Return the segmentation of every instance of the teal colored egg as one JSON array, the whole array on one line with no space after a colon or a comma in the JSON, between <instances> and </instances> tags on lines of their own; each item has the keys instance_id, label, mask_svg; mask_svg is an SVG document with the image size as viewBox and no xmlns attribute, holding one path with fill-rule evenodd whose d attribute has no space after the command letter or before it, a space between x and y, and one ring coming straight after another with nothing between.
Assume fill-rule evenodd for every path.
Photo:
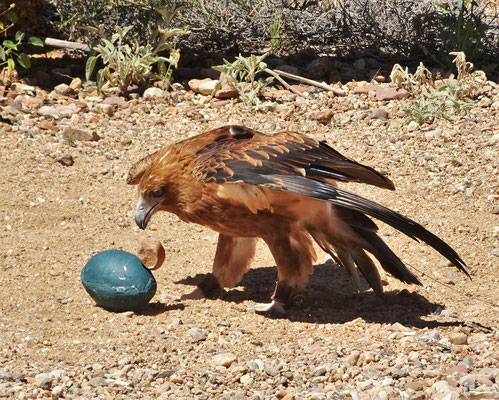
<instances>
[{"instance_id":1,"label":"teal colored egg","mask_svg":"<svg viewBox=\"0 0 499 400\"><path fill-rule=\"evenodd\" d=\"M157 287L156 282L151 272L143 266L139 259L134 254L119 250L107 250L94 255L84 267L81 273L81 281L86 290L98 305L113 311L135 311L140 309L147 305L154 295Z\"/></svg>"}]
</instances>

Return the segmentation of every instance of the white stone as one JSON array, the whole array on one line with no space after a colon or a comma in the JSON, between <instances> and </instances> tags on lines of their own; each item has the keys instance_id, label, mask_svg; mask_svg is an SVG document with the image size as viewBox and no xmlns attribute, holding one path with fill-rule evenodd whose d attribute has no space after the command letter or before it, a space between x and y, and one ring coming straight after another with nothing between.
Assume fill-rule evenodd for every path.
<instances>
[{"instance_id":1,"label":"white stone","mask_svg":"<svg viewBox=\"0 0 499 400\"><path fill-rule=\"evenodd\" d=\"M144 99L159 99L163 97L164 95L164 93L162 89L155 87L150 87L144 91L143 96Z\"/></svg>"},{"instance_id":2,"label":"white stone","mask_svg":"<svg viewBox=\"0 0 499 400\"><path fill-rule=\"evenodd\" d=\"M420 125L415 121L411 121L407 126L407 130L411 132L416 130L419 129Z\"/></svg>"},{"instance_id":3,"label":"white stone","mask_svg":"<svg viewBox=\"0 0 499 400\"><path fill-rule=\"evenodd\" d=\"M202 82L199 86L199 92L204 95L211 95L219 83L219 81L217 80L209 80L211 81Z\"/></svg>"},{"instance_id":4,"label":"white stone","mask_svg":"<svg viewBox=\"0 0 499 400\"><path fill-rule=\"evenodd\" d=\"M240 381L243 385L247 385L252 383L253 381L253 377L252 379L251 374L247 373L248 374L245 374L240 377Z\"/></svg>"},{"instance_id":5,"label":"white stone","mask_svg":"<svg viewBox=\"0 0 499 400\"><path fill-rule=\"evenodd\" d=\"M56 386L52 389L51 394L51 396L53 400L60 398L62 394L63 390L64 389L60 386Z\"/></svg>"},{"instance_id":6,"label":"white stone","mask_svg":"<svg viewBox=\"0 0 499 400\"><path fill-rule=\"evenodd\" d=\"M220 353L222 354L215 355L213 358L213 362L216 366L220 366L229 367L232 363L236 361L237 357L234 354L230 353Z\"/></svg>"}]
</instances>

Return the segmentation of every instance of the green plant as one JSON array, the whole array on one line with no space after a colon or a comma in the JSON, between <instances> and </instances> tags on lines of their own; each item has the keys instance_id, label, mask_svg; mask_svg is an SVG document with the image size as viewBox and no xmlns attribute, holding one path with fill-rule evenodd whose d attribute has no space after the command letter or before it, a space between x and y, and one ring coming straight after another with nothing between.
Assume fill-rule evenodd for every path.
<instances>
[{"instance_id":1,"label":"green plant","mask_svg":"<svg viewBox=\"0 0 499 400\"><path fill-rule=\"evenodd\" d=\"M67 144L71 147L76 147L76 144L74 135L63 135L63 138Z\"/></svg>"},{"instance_id":2,"label":"green plant","mask_svg":"<svg viewBox=\"0 0 499 400\"><path fill-rule=\"evenodd\" d=\"M121 93L126 93L131 84L144 85L152 79L161 79L164 83L171 79L171 67L177 67L180 57L180 53L176 46L176 41L178 37L188 32L186 29L168 28L176 9L175 4L171 10L156 9L163 17L165 27L158 27L150 42L149 41L144 45L140 45L136 39L128 43L124 41L125 37L132 27L116 28L117 32L112 35L110 39L101 39L101 42L93 47L94 54L89 57L86 64L86 80L90 78L100 57L104 66L97 71L96 79L98 91L102 91L105 85L119 88ZM84 28L102 33L104 29L101 25L99 28ZM159 53L169 49L169 57L160 56Z\"/></svg>"},{"instance_id":3,"label":"green plant","mask_svg":"<svg viewBox=\"0 0 499 400\"><path fill-rule=\"evenodd\" d=\"M448 25L441 28L441 39L444 44L443 53L443 57L437 57L446 60L449 66L451 61L445 56L449 51L464 52L469 60L473 60L476 56L483 45L488 26L481 17L480 12L480 4L475 0L459 0L450 2L452 4L435 1L434 4L440 8L444 13L449 15Z\"/></svg>"},{"instance_id":4,"label":"green plant","mask_svg":"<svg viewBox=\"0 0 499 400\"><path fill-rule=\"evenodd\" d=\"M437 119L444 119L451 121L452 119L449 114L450 110L456 114L460 114L471 109L472 103L469 98L464 97L465 89L457 83L449 81L446 85L440 87L430 92L425 92L416 100L410 104L402 102L402 109L406 115L405 122L407 124L413 120L420 124L433 122Z\"/></svg>"},{"instance_id":5,"label":"green plant","mask_svg":"<svg viewBox=\"0 0 499 400\"><path fill-rule=\"evenodd\" d=\"M25 40L25 32L17 31L14 36L13 40L7 39L2 41L0 45L0 68L7 66L9 76L15 69L16 63L25 69L29 69L31 66L31 62L27 54L22 51L22 47L26 45L31 45L43 47L43 43L38 37L30 37ZM0 33L5 33L19 21L17 15L13 9L15 8L15 4L11 4L9 8L0 13Z\"/></svg>"},{"instance_id":6,"label":"green plant","mask_svg":"<svg viewBox=\"0 0 499 400\"><path fill-rule=\"evenodd\" d=\"M236 57L235 61L231 63L225 59L223 65L214 66L212 68L225 74L227 81L231 88L237 90L243 102L247 106L260 106L260 101L259 97L263 89L273 81L272 77L256 79L257 74L263 72L267 67L266 63L262 61L267 57L267 53L260 56L252 55L244 58L241 54Z\"/></svg>"},{"instance_id":7,"label":"green plant","mask_svg":"<svg viewBox=\"0 0 499 400\"><path fill-rule=\"evenodd\" d=\"M279 9L274 12L269 26L270 44L270 52L274 54L278 53L282 49L285 44L284 33L285 23L282 10Z\"/></svg>"}]
</instances>

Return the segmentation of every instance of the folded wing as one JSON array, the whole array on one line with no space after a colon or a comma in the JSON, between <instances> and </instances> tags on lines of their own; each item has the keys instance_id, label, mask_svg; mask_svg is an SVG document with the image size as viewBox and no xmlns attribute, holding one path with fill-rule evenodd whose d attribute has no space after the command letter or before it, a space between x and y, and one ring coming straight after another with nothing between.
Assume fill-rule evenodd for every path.
<instances>
[{"instance_id":1,"label":"folded wing","mask_svg":"<svg viewBox=\"0 0 499 400\"><path fill-rule=\"evenodd\" d=\"M284 191L329 202L335 205L360 212L385 222L413 239L423 241L432 247L451 262L460 270L469 276L464 262L454 250L445 242L416 222L379 204L328 184L332 180L365 183L388 189L394 189L393 183L387 178L373 169L348 159L326 144L296 133L283 132L272 135L265 135L243 127L229 126L219 130L221 134L197 152L197 160L193 172L196 179L207 182L226 183L244 183L263 186L273 190Z\"/></svg>"}]
</instances>

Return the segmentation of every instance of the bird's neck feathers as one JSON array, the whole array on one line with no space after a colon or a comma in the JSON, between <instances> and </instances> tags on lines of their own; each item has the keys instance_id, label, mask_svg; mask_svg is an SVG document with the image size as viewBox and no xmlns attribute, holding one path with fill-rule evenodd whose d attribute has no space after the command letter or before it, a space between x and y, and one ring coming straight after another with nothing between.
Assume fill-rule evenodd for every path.
<instances>
[{"instance_id":1,"label":"bird's neck feathers","mask_svg":"<svg viewBox=\"0 0 499 400\"><path fill-rule=\"evenodd\" d=\"M192 165L194 158L182 151L182 147L178 144L166 147L158 151L151 161L151 164L145 172L139 184L139 192L142 196L153 191L164 188L166 192L164 204L168 206L168 211L176 213L176 208L182 208L182 204L193 199L184 199L186 188L193 189L200 183L194 180L192 173Z\"/></svg>"}]
</instances>

